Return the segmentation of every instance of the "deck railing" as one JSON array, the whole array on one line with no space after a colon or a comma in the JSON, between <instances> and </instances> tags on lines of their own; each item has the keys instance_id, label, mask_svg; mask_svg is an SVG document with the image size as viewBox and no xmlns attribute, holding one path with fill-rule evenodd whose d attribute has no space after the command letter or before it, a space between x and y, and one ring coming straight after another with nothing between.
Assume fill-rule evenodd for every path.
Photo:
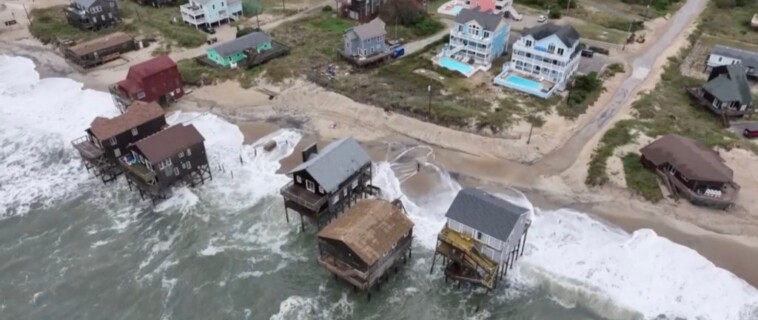
<instances>
[{"instance_id":1,"label":"deck railing","mask_svg":"<svg viewBox=\"0 0 758 320\"><path fill-rule=\"evenodd\" d=\"M325 204L329 197L323 196L319 197L319 196L306 190L303 188L294 184L294 181L290 181L289 183L280 189L280 193L288 200L293 201L306 208L313 211L317 211Z\"/></svg>"},{"instance_id":2,"label":"deck railing","mask_svg":"<svg viewBox=\"0 0 758 320\"><path fill-rule=\"evenodd\" d=\"M739 185L733 182L726 183L726 188L722 190L721 197L714 197L699 193L691 189L678 178L670 174L664 173L659 170L658 173L662 175L679 190L683 193L681 196L702 203L726 208L731 206L736 199L737 193L740 189ZM676 192L673 189L672 192Z\"/></svg>"},{"instance_id":3,"label":"deck railing","mask_svg":"<svg viewBox=\"0 0 758 320\"><path fill-rule=\"evenodd\" d=\"M147 168L144 164L140 163L130 163L125 156L120 158L119 162L126 171L135 177L142 180L146 185L152 185L156 183L156 177L155 172Z\"/></svg>"},{"instance_id":4,"label":"deck railing","mask_svg":"<svg viewBox=\"0 0 758 320\"><path fill-rule=\"evenodd\" d=\"M94 159L103 156L104 152L103 150L90 141L89 137L85 135L76 139L71 142L74 148L78 150L82 156L88 159Z\"/></svg>"}]
</instances>

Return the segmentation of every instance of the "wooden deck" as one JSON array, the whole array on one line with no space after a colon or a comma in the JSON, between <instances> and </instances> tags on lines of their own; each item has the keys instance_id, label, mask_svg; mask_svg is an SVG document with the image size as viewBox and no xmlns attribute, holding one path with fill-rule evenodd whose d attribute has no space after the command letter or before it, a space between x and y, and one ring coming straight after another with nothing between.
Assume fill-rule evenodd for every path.
<instances>
[{"instance_id":1,"label":"wooden deck","mask_svg":"<svg viewBox=\"0 0 758 320\"><path fill-rule=\"evenodd\" d=\"M83 136L72 141L73 147L78 150L82 157L88 160L94 160L99 158L104 155L104 151L98 147L89 140L87 136Z\"/></svg>"},{"instance_id":2,"label":"wooden deck","mask_svg":"<svg viewBox=\"0 0 758 320\"><path fill-rule=\"evenodd\" d=\"M354 56L350 55L343 50L337 50L342 57L354 65L361 67L388 60L390 57L392 52L388 50L388 51L363 58L364 57Z\"/></svg>"},{"instance_id":3,"label":"wooden deck","mask_svg":"<svg viewBox=\"0 0 758 320\"><path fill-rule=\"evenodd\" d=\"M320 196L297 185L292 180L280 190L280 192L285 199L285 200L294 202L301 206L305 207L307 209L315 212L319 211L328 199L326 196Z\"/></svg>"},{"instance_id":4,"label":"wooden deck","mask_svg":"<svg viewBox=\"0 0 758 320\"><path fill-rule=\"evenodd\" d=\"M491 289L494 287L498 274L498 264L479 252L477 241L446 227L438 234L438 243L436 251L440 254L459 264L461 269L471 269L469 270L461 270L458 272L449 274L451 277L479 284Z\"/></svg>"}]
</instances>

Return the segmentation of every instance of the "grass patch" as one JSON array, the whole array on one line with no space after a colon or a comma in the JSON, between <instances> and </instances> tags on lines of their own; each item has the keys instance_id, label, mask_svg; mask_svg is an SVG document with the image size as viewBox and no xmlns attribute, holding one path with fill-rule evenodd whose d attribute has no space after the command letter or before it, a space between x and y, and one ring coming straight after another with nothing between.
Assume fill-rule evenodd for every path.
<instances>
[{"instance_id":1,"label":"grass patch","mask_svg":"<svg viewBox=\"0 0 758 320\"><path fill-rule=\"evenodd\" d=\"M707 8L703 20L703 25L707 26L707 33L721 39L729 39L736 42L740 42L750 44L758 44L758 33L750 27L750 21L755 13L758 13L758 1L730 0L718 0Z\"/></svg>"},{"instance_id":2,"label":"grass patch","mask_svg":"<svg viewBox=\"0 0 758 320\"><path fill-rule=\"evenodd\" d=\"M647 200L655 203L663 199L663 195L660 188L656 175L642 165L639 154L634 153L629 153L622 158L627 187L633 190Z\"/></svg>"},{"instance_id":3,"label":"grass patch","mask_svg":"<svg viewBox=\"0 0 758 320\"><path fill-rule=\"evenodd\" d=\"M168 47L164 46L160 46L160 47L155 48L151 53L152 56L156 56L167 55L171 53L171 49Z\"/></svg>"},{"instance_id":4,"label":"grass patch","mask_svg":"<svg viewBox=\"0 0 758 320\"><path fill-rule=\"evenodd\" d=\"M65 6L59 6L42 9L34 9L30 14L33 20L30 31L33 36L45 44L57 39L67 38L79 42L84 41L117 31L123 31L132 35L153 36L159 36L168 43L182 47L197 47L205 43L206 35L192 27L186 25L182 22L179 7L163 7L159 8L149 7L141 7L137 3L127 0L119 0L118 4L123 22L116 26L94 32L81 30L68 24L64 10ZM172 23L173 18L177 18L177 23Z\"/></svg>"},{"instance_id":5,"label":"grass patch","mask_svg":"<svg viewBox=\"0 0 758 320\"><path fill-rule=\"evenodd\" d=\"M182 22L181 14L179 8L175 6L170 6L157 8L141 6L135 2L128 0L119 0L118 5L121 11L122 19L128 19L129 23L134 26L138 33L147 36L159 36L167 42L181 47L192 48L203 45L207 39L206 35L200 31Z\"/></svg>"},{"instance_id":6,"label":"grass patch","mask_svg":"<svg viewBox=\"0 0 758 320\"><path fill-rule=\"evenodd\" d=\"M608 181L605 163L617 147L633 142L632 132L639 132L651 137L656 137L673 133L701 141L711 147L716 147L728 150L737 147L743 148L758 153L758 149L753 143L741 139L722 127L718 118L704 108L694 105L686 92L685 87L699 85L704 81L683 75L680 71L680 67L684 58L690 53L692 46L703 35L700 26L697 31L690 36L690 46L686 48L676 57L671 58L666 66L660 80L652 91L642 93L632 106L634 110L634 118L621 121L606 132L591 158L586 181L587 185L602 185ZM706 9L706 16L710 14Z\"/></svg>"},{"instance_id":7,"label":"grass patch","mask_svg":"<svg viewBox=\"0 0 758 320\"><path fill-rule=\"evenodd\" d=\"M55 6L42 9L35 9L30 12L32 23L29 27L30 32L34 37L38 39L43 43L47 44L57 39L69 39L77 42L84 41L113 32L124 29L123 25L113 27L95 32L85 31L79 29L69 24L66 19L65 10L66 6Z\"/></svg>"},{"instance_id":8,"label":"grass patch","mask_svg":"<svg viewBox=\"0 0 758 320\"><path fill-rule=\"evenodd\" d=\"M614 76L618 73L624 73L625 71L624 65L620 63L615 63L610 65L609 65L603 73L601 77L601 78L606 79L608 79Z\"/></svg>"},{"instance_id":9,"label":"grass patch","mask_svg":"<svg viewBox=\"0 0 758 320\"><path fill-rule=\"evenodd\" d=\"M616 16L608 12L597 10L589 9L581 5L580 7L569 11L567 15L571 16L596 25L607 28L626 32L630 30L630 25L632 32L643 29L642 23L632 21L626 18Z\"/></svg>"},{"instance_id":10,"label":"grass patch","mask_svg":"<svg viewBox=\"0 0 758 320\"><path fill-rule=\"evenodd\" d=\"M607 42L616 44L620 44L624 42L628 37L628 33L624 31L606 28L599 25L594 24L590 23L575 23L577 24L572 24L577 31L584 38L594 40Z\"/></svg>"},{"instance_id":11,"label":"grass patch","mask_svg":"<svg viewBox=\"0 0 758 320\"><path fill-rule=\"evenodd\" d=\"M429 37L444 29L445 25L441 21L428 17L424 17L417 22L413 26L409 27L398 25L388 22L386 29L388 39L404 39L406 42L421 38Z\"/></svg>"},{"instance_id":12,"label":"grass patch","mask_svg":"<svg viewBox=\"0 0 758 320\"><path fill-rule=\"evenodd\" d=\"M185 59L177 62L178 69L182 78L183 83L198 86L210 84L225 80L233 79L237 77L241 71L236 69L234 70L224 70L204 65L199 63L194 59Z\"/></svg>"},{"instance_id":13,"label":"grass patch","mask_svg":"<svg viewBox=\"0 0 758 320\"><path fill-rule=\"evenodd\" d=\"M602 84L602 80L598 77L596 72L588 73L590 74L575 77L569 87L568 96L566 102L559 104L558 109L557 107L558 114L568 119L573 120L585 113L589 106L595 103L605 89Z\"/></svg>"}]
</instances>

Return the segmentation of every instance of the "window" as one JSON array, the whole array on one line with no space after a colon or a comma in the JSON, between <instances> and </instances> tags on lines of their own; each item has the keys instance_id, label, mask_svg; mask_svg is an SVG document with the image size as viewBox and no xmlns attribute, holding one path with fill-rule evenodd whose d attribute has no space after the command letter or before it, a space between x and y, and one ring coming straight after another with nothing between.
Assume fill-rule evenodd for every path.
<instances>
[{"instance_id":1,"label":"window","mask_svg":"<svg viewBox=\"0 0 758 320\"><path fill-rule=\"evenodd\" d=\"M324 187L319 186L319 193L324 194L325 192L323 188Z\"/></svg>"},{"instance_id":2,"label":"window","mask_svg":"<svg viewBox=\"0 0 758 320\"><path fill-rule=\"evenodd\" d=\"M549 44L548 47L547 51L550 53L554 53L555 51L555 45L551 44Z\"/></svg>"},{"instance_id":3,"label":"window","mask_svg":"<svg viewBox=\"0 0 758 320\"><path fill-rule=\"evenodd\" d=\"M311 192L314 192L315 194L315 186L314 182L310 181L311 180L306 180L306 189Z\"/></svg>"},{"instance_id":4,"label":"window","mask_svg":"<svg viewBox=\"0 0 758 320\"><path fill-rule=\"evenodd\" d=\"M109 143L112 145L116 145L117 143L116 137L113 137L109 139Z\"/></svg>"},{"instance_id":5,"label":"window","mask_svg":"<svg viewBox=\"0 0 758 320\"><path fill-rule=\"evenodd\" d=\"M532 41L530 40L526 40L526 47L531 47L532 45Z\"/></svg>"},{"instance_id":6,"label":"window","mask_svg":"<svg viewBox=\"0 0 758 320\"><path fill-rule=\"evenodd\" d=\"M192 152L191 154L191 150L189 147L187 150L187 156L191 156Z\"/></svg>"},{"instance_id":7,"label":"window","mask_svg":"<svg viewBox=\"0 0 758 320\"><path fill-rule=\"evenodd\" d=\"M302 183L302 180L300 176L296 175L295 178L296 183Z\"/></svg>"},{"instance_id":8,"label":"window","mask_svg":"<svg viewBox=\"0 0 758 320\"><path fill-rule=\"evenodd\" d=\"M719 62L722 62L722 59L724 58L720 57L718 59Z\"/></svg>"},{"instance_id":9,"label":"window","mask_svg":"<svg viewBox=\"0 0 758 320\"><path fill-rule=\"evenodd\" d=\"M138 92L136 96L138 98L136 99L141 99L145 98L146 94L142 91L141 91L139 92Z\"/></svg>"},{"instance_id":10,"label":"window","mask_svg":"<svg viewBox=\"0 0 758 320\"><path fill-rule=\"evenodd\" d=\"M101 16L101 20L104 21L106 20L106 18L105 14L102 14Z\"/></svg>"},{"instance_id":11,"label":"window","mask_svg":"<svg viewBox=\"0 0 758 320\"><path fill-rule=\"evenodd\" d=\"M133 136L137 136L138 132L138 130L135 126L135 128L133 128L132 127L131 132Z\"/></svg>"},{"instance_id":12,"label":"window","mask_svg":"<svg viewBox=\"0 0 758 320\"><path fill-rule=\"evenodd\" d=\"M215 5L212 5L212 9L215 9Z\"/></svg>"},{"instance_id":13,"label":"window","mask_svg":"<svg viewBox=\"0 0 758 320\"><path fill-rule=\"evenodd\" d=\"M97 17L92 17L92 22L95 23L97 22Z\"/></svg>"},{"instance_id":14,"label":"window","mask_svg":"<svg viewBox=\"0 0 758 320\"><path fill-rule=\"evenodd\" d=\"M178 168L174 168L173 173L174 171L174 175L179 175L179 170Z\"/></svg>"},{"instance_id":15,"label":"window","mask_svg":"<svg viewBox=\"0 0 758 320\"><path fill-rule=\"evenodd\" d=\"M114 151L114 156L118 158L119 157L121 156L121 152L119 148L116 148Z\"/></svg>"},{"instance_id":16,"label":"window","mask_svg":"<svg viewBox=\"0 0 758 320\"><path fill-rule=\"evenodd\" d=\"M332 199L332 204L337 204L339 201L339 194L335 195Z\"/></svg>"},{"instance_id":17,"label":"window","mask_svg":"<svg viewBox=\"0 0 758 320\"><path fill-rule=\"evenodd\" d=\"M557 54L562 56L564 54L564 50L563 48L559 48L557 51Z\"/></svg>"},{"instance_id":18,"label":"window","mask_svg":"<svg viewBox=\"0 0 758 320\"><path fill-rule=\"evenodd\" d=\"M179 153L178 156L179 158L183 158L184 156L184 151L183 151Z\"/></svg>"},{"instance_id":19,"label":"window","mask_svg":"<svg viewBox=\"0 0 758 320\"><path fill-rule=\"evenodd\" d=\"M489 38L490 34L488 31L484 31L484 38Z\"/></svg>"},{"instance_id":20,"label":"window","mask_svg":"<svg viewBox=\"0 0 758 320\"><path fill-rule=\"evenodd\" d=\"M483 235L482 234L481 232L477 231L476 232L476 239L478 240L482 240Z\"/></svg>"},{"instance_id":21,"label":"window","mask_svg":"<svg viewBox=\"0 0 758 320\"><path fill-rule=\"evenodd\" d=\"M358 179L357 179L353 181L352 188L355 189L357 188L358 184Z\"/></svg>"},{"instance_id":22,"label":"window","mask_svg":"<svg viewBox=\"0 0 758 320\"><path fill-rule=\"evenodd\" d=\"M162 161L158 164L159 170L162 170L167 168L171 166L172 164L171 159L167 159L163 161Z\"/></svg>"},{"instance_id":23,"label":"window","mask_svg":"<svg viewBox=\"0 0 758 320\"><path fill-rule=\"evenodd\" d=\"M186 164L186 169L188 170L192 169L192 165L190 161L187 161Z\"/></svg>"},{"instance_id":24,"label":"window","mask_svg":"<svg viewBox=\"0 0 758 320\"><path fill-rule=\"evenodd\" d=\"M347 197L348 193L348 188L344 188L343 191L343 197Z\"/></svg>"}]
</instances>

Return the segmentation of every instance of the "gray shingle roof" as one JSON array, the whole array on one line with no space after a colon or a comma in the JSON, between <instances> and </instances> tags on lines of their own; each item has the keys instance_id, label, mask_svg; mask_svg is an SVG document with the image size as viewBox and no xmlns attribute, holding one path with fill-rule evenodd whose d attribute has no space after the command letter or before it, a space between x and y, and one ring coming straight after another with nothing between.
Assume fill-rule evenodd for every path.
<instances>
[{"instance_id":1,"label":"gray shingle roof","mask_svg":"<svg viewBox=\"0 0 758 320\"><path fill-rule=\"evenodd\" d=\"M76 3L80 5L84 8L87 9L94 4L97 0L72 0ZM107 0L106 2L108 2Z\"/></svg>"},{"instance_id":2,"label":"gray shingle roof","mask_svg":"<svg viewBox=\"0 0 758 320\"><path fill-rule=\"evenodd\" d=\"M579 33L570 24L560 25L552 23L546 23L530 28L526 28L521 32L522 36L531 35L536 41L550 36L554 34L569 48L573 46L580 38Z\"/></svg>"},{"instance_id":3,"label":"gray shingle roof","mask_svg":"<svg viewBox=\"0 0 758 320\"><path fill-rule=\"evenodd\" d=\"M740 49L725 46L721 45L715 45L711 50L711 54L714 54L727 57L739 59L741 60L743 65L747 67L753 67L755 71L753 72L758 72L758 53Z\"/></svg>"},{"instance_id":4,"label":"gray shingle roof","mask_svg":"<svg viewBox=\"0 0 758 320\"><path fill-rule=\"evenodd\" d=\"M669 134L658 139L641 149L640 152L645 158L656 166L662 165L666 163L670 164L689 179L693 180L711 182L731 182L733 178L733 173L732 169L728 167L718 153L701 142L674 134Z\"/></svg>"},{"instance_id":5,"label":"gray shingle roof","mask_svg":"<svg viewBox=\"0 0 758 320\"><path fill-rule=\"evenodd\" d=\"M507 241L520 217L526 214L530 210L518 206L484 191L476 188L468 188L460 190L447 212L446 217L466 225L502 241Z\"/></svg>"},{"instance_id":6,"label":"gray shingle roof","mask_svg":"<svg viewBox=\"0 0 758 320\"><path fill-rule=\"evenodd\" d=\"M238 52L244 51L246 49L255 48L259 44L271 40L268 34L261 32L253 32L239 38L220 44L210 48L209 50L214 50L223 57L227 57Z\"/></svg>"},{"instance_id":7,"label":"gray shingle roof","mask_svg":"<svg viewBox=\"0 0 758 320\"><path fill-rule=\"evenodd\" d=\"M368 23L364 24L354 27L348 31L352 30L356 34L359 39L367 39L383 35L386 33L385 28L385 24L380 18L376 18Z\"/></svg>"},{"instance_id":8,"label":"gray shingle roof","mask_svg":"<svg viewBox=\"0 0 758 320\"><path fill-rule=\"evenodd\" d=\"M331 143L321 150L315 155L311 156L308 160L290 171L289 174L304 170L328 193L337 191L339 185L365 165L370 164L371 160L366 151L353 138L344 138Z\"/></svg>"},{"instance_id":9,"label":"gray shingle roof","mask_svg":"<svg viewBox=\"0 0 758 320\"><path fill-rule=\"evenodd\" d=\"M745 67L739 64L727 65L715 67L712 70L708 82L704 84L702 88L709 93L722 101L738 101L742 104L750 104L752 101L752 97L746 74Z\"/></svg>"},{"instance_id":10,"label":"gray shingle roof","mask_svg":"<svg viewBox=\"0 0 758 320\"><path fill-rule=\"evenodd\" d=\"M474 20L486 30L491 32L495 32L500 22L504 20L503 16L489 12L483 12L476 10L464 8L458 14L455 18L456 23L464 24Z\"/></svg>"}]
</instances>

